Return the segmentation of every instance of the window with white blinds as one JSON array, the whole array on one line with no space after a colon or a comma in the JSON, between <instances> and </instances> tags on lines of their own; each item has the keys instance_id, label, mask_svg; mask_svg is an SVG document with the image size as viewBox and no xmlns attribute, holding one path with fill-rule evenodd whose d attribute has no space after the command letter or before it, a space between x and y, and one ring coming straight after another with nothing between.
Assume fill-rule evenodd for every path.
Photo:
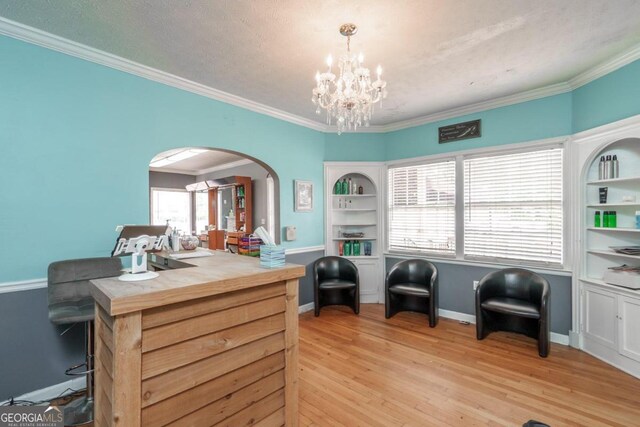
<instances>
[{"instance_id":1,"label":"window with white blinds","mask_svg":"<svg viewBox=\"0 0 640 427\"><path fill-rule=\"evenodd\" d=\"M451 255L455 255L455 160L450 160L442 162L404 167L389 168L388 173L389 208L388 215L388 240L389 250L396 250L418 252L427 252Z\"/></svg>"},{"instance_id":2,"label":"window with white blinds","mask_svg":"<svg viewBox=\"0 0 640 427\"><path fill-rule=\"evenodd\" d=\"M464 159L464 250L465 258L524 261L530 264L562 265L563 260L563 151L560 147L530 152Z\"/></svg>"}]
</instances>

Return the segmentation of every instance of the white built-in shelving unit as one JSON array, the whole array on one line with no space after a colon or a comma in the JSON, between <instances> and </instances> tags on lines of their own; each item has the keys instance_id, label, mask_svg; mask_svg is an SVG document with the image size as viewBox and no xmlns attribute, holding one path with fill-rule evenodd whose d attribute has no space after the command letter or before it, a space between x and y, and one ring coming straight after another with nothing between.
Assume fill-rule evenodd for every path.
<instances>
[{"instance_id":1,"label":"white built-in shelving unit","mask_svg":"<svg viewBox=\"0 0 640 427\"><path fill-rule=\"evenodd\" d=\"M360 256L347 256L358 268L360 279L360 298L362 303L376 303L384 301L382 291L383 278L381 236L383 219L382 214L382 166L377 163L343 162L326 162L325 167L325 255L339 256L339 247L341 243L358 241L360 245ZM335 185L337 181L350 178L358 187L362 186L363 194L334 194ZM365 233L362 238L352 238L344 237L344 233ZM365 255L364 245L366 241L371 247L371 255Z\"/></svg>"},{"instance_id":2,"label":"white built-in shelving unit","mask_svg":"<svg viewBox=\"0 0 640 427\"><path fill-rule=\"evenodd\" d=\"M582 205L580 222L579 261L578 279L581 348L594 355L640 378L640 291L605 283L604 274L611 267L622 265L640 266L640 256L617 253L610 247L621 246L640 246L640 231L635 226L635 212L640 210L640 126L636 136L630 135L612 139L610 133L578 140L578 157L583 161L581 179L581 195ZM598 177L599 157L616 154L620 165L619 178L605 180ZM594 219L595 211L616 211L617 228L596 227ZM599 203L599 187L608 187L607 204ZM632 201L625 201L625 196L631 197Z\"/></svg>"}]
</instances>

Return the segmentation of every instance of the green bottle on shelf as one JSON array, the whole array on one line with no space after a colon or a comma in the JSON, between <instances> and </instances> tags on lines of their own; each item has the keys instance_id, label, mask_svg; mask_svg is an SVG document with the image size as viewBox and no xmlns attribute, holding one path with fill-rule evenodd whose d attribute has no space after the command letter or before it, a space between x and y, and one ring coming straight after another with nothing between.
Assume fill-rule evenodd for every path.
<instances>
[{"instance_id":1,"label":"green bottle on shelf","mask_svg":"<svg viewBox=\"0 0 640 427\"><path fill-rule=\"evenodd\" d=\"M348 183L346 179L347 178L343 179L341 186L342 193L340 194L349 194L348 187Z\"/></svg>"},{"instance_id":2,"label":"green bottle on shelf","mask_svg":"<svg viewBox=\"0 0 640 427\"><path fill-rule=\"evenodd\" d=\"M343 194L342 193L342 186L340 180L339 180L335 182L333 193L337 195Z\"/></svg>"},{"instance_id":3,"label":"green bottle on shelf","mask_svg":"<svg viewBox=\"0 0 640 427\"><path fill-rule=\"evenodd\" d=\"M351 256L352 245L350 241L345 241L344 246L344 256Z\"/></svg>"},{"instance_id":4,"label":"green bottle on shelf","mask_svg":"<svg viewBox=\"0 0 640 427\"><path fill-rule=\"evenodd\" d=\"M354 241L353 244L353 256L360 256L360 242L358 241Z\"/></svg>"}]
</instances>

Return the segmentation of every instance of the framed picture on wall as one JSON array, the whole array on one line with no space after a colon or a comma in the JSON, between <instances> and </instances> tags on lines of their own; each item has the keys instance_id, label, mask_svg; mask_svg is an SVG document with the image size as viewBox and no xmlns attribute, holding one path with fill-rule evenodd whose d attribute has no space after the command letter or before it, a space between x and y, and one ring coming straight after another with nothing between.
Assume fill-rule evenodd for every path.
<instances>
[{"instance_id":1,"label":"framed picture on wall","mask_svg":"<svg viewBox=\"0 0 640 427\"><path fill-rule=\"evenodd\" d=\"M295 180L294 183L294 197L295 203L294 210L297 212L311 212L313 209L313 184L311 181Z\"/></svg>"}]
</instances>

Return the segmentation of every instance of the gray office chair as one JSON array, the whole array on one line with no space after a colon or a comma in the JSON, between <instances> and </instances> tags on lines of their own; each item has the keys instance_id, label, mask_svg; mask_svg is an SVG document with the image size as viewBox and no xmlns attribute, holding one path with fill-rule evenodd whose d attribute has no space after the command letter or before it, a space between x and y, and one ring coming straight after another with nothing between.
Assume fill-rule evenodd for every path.
<instances>
[{"instance_id":1,"label":"gray office chair","mask_svg":"<svg viewBox=\"0 0 640 427\"><path fill-rule=\"evenodd\" d=\"M85 326L86 348L85 363L66 369L65 374L74 376L86 374L87 386L86 396L76 399L64 407L64 426L71 426L83 425L93 421L93 337L94 301L89 290L89 280L121 275L122 266L120 258L91 258L86 259L68 260L51 263L48 268L48 302L49 318L51 322L57 325L73 324L83 322Z\"/></svg>"}]
</instances>

